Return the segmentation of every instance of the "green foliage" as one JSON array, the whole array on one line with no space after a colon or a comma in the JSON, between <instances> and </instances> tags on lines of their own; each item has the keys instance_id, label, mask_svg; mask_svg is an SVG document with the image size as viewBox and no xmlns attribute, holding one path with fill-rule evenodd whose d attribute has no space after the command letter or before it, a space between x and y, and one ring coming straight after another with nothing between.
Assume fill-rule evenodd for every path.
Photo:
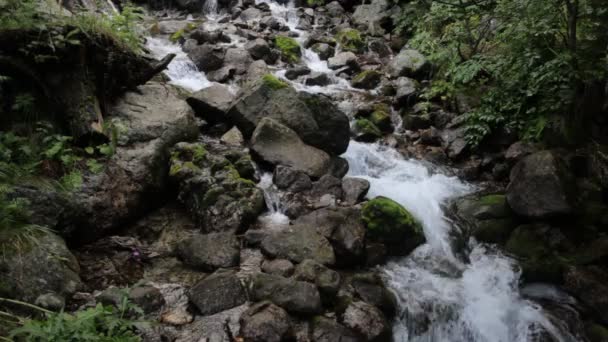
<instances>
[{"instance_id":1,"label":"green foliage","mask_svg":"<svg viewBox=\"0 0 608 342\"><path fill-rule=\"evenodd\" d=\"M296 63L300 60L301 52L300 47L297 41L293 38L279 35L275 37L274 41L276 46L281 52L281 54L284 60L291 63Z\"/></svg>"},{"instance_id":2,"label":"green foliage","mask_svg":"<svg viewBox=\"0 0 608 342\"><path fill-rule=\"evenodd\" d=\"M428 101L440 99L449 102L458 93L475 94L481 101L467 113L467 137L470 145L477 145L496 128L505 127L519 133L522 138L534 140L541 139L545 128L555 119L565 117L578 122L583 114L576 111L586 84L607 77L605 48L608 42L608 33L601 28L608 18L608 3L596 0L493 0L473 1L445 0L439 1L415 0L402 4L402 13L397 24L397 31L406 35L412 35L409 44L426 55L431 62L438 67L431 86L423 95Z\"/></svg>"},{"instance_id":3,"label":"green foliage","mask_svg":"<svg viewBox=\"0 0 608 342\"><path fill-rule=\"evenodd\" d=\"M41 32L40 37L29 44L28 49L34 51L39 47L49 47L53 52L68 45L78 45L82 42L77 37L84 35L94 41L108 39L112 40L121 47L138 53L142 51L142 36L137 24L144 18L141 9L130 5L124 6L122 12L110 14L97 14L86 12L76 13L72 15L65 15L65 11L53 0L1 0L0 5L0 30L32 30ZM35 56L39 62L54 56L41 54Z\"/></svg>"},{"instance_id":4,"label":"green foliage","mask_svg":"<svg viewBox=\"0 0 608 342\"><path fill-rule=\"evenodd\" d=\"M0 185L0 253L3 258L8 253L22 250L36 243L40 235L48 232L47 228L30 223L30 212L28 209L29 202L22 198L10 198L9 193L11 188L5 185Z\"/></svg>"},{"instance_id":5,"label":"green foliage","mask_svg":"<svg viewBox=\"0 0 608 342\"><path fill-rule=\"evenodd\" d=\"M142 341L137 332L137 324L147 324L142 321L143 313L141 309L128 301L126 295L118 307L98 305L72 314L63 312L57 313L46 313L46 319L42 320L29 319L20 327L11 331L10 337L20 341L35 342L53 342L76 341L107 342L129 342Z\"/></svg>"},{"instance_id":6,"label":"green foliage","mask_svg":"<svg viewBox=\"0 0 608 342\"><path fill-rule=\"evenodd\" d=\"M275 76L271 74L267 74L262 77L263 83L272 89L276 90L284 88L289 87L289 84L279 79Z\"/></svg>"},{"instance_id":7,"label":"green foliage","mask_svg":"<svg viewBox=\"0 0 608 342\"><path fill-rule=\"evenodd\" d=\"M338 43L339 43L342 50L346 51L359 52L365 47L365 43L359 31L355 29L345 29L338 32L335 38Z\"/></svg>"}]
</instances>

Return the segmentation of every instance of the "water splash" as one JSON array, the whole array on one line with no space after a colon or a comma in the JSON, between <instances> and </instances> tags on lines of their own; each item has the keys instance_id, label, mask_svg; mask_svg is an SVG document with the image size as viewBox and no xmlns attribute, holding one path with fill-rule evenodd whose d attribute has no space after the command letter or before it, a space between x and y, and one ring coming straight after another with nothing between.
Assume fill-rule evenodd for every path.
<instances>
[{"instance_id":1,"label":"water splash","mask_svg":"<svg viewBox=\"0 0 608 342\"><path fill-rule=\"evenodd\" d=\"M262 176L260 181L257 186L262 189L264 193L264 196L268 212L260 217L259 219L263 226L267 228L271 228L279 229L289 224L289 218L284 213L284 209L282 205L279 191L273 183L273 177L272 173L265 172Z\"/></svg>"},{"instance_id":2,"label":"water splash","mask_svg":"<svg viewBox=\"0 0 608 342\"><path fill-rule=\"evenodd\" d=\"M218 12L218 4L217 0L206 0L204 4L203 5L203 14L212 19L217 17L219 13Z\"/></svg>"},{"instance_id":3,"label":"water splash","mask_svg":"<svg viewBox=\"0 0 608 342\"><path fill-rule=\"evenodd\" d=\"M163 38L148 37L146 45L156 59L164 58L167 54L174 53L176 56L164 72L170 78L170 83L184 88L191 91L197 91L212 85L212 83L206 78L205 74L199 71L196 66L182 49L179 44L175 44Z\"/></svg>"}]
</instances>

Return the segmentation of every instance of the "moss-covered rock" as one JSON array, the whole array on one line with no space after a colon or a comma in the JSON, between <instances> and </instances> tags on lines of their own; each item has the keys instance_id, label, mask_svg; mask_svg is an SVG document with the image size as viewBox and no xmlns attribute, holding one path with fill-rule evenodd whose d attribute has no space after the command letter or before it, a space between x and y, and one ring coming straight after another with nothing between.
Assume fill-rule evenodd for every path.
<instances>
[{"instance_id":1,"label":"moss-covered rock","mask_svg":"<svg viewBox=\"0 0 608 342\"><path fill-rule=\"evenodd\" d=\"M393 126L390 111L386 111L382 106L372 112L369 118L370 121L384 133L389 133L393 131Z\"/></svg>"},{"instance_id":2,"label":"moss-covered rock","mask_svg":"<svg viewBox=\"0 0 608 342\"><path fill-rule=\"evenodd\" d=\"M316 7L325 5L325 1L323 0L306 0L306 5L307 3L308 7Z\"/></svg>"},{"instance_id":3,"label":"moss-covered rock","mask_svg":"<svg viewBox=\"0 0 608 342\"><path fill-rule=\"evenodd\" d=\"M358 134L356 140L369 142L377 140L383 136L382 132L374 123L369 120L364 118L356 119L355 126L357 130Z\"/></svg>"},{"instance_id":4,"label":"moss-covered rock","mask_svg":"<svg viewBox=\"0 0 608 342\"><path fill-rule=\"evenodd\" d=\"M561 283L563 273L565 266L565 260L555 253L553 249L549 244L550 236L553 232L551 227L539 225L522 225L515 229L510 236L506 244L506 251L517 257L522 268L522 274L525 280L531 282L537 281L542 282Z\"/></svg>"},{"instance_id":5,"label":"moss-covered rock","mask_svg":"<svg viewBox=\"0 0 608 342\"><path fill-rule=\"evenodd\" d=\"M188 24L179 30L174 33L169 37L170 41L174 43L178 42L182 42L185 38L186 34L191 32L195 29L196 29L197 25L193 23L188 23Z\"/></svg>"},{"instance_id":6,"label":"moss-covered rock","mask_svg":"<svg viewBox=\"0 0 608 342\"><path fill-rule=\"evenodd\" d=\"M397 255L407 255L418 246L426 241L422 226L405 208L398 203L386 197L376 197L365 204L362 209L362 219L366 226L368 231L368 236L373 240L380 241L386 245L390 254Z\"/></svg>"},{"instance_id":7,"label":"moss-covered rock","mask_svg":"<svg viewBox=\"0 0 608 342\"><path fill-rule=\"evenodd\" d=\"M290 37L282 36L276 36L274 40L275 42L275 46L280 50L282 59L286 62L291 63L296 63L300 60L301 54L300 46L296 40Z\"/></svg>"},{"instance_id":8,"label":"moss-covered rock","mask_svg":"<svg viewBox=\"0 0 608 342\"><path fill-rule=\"evenodd\" d=\"M355 76L352 81L352 86L356 88L367 89L373 89L377 87L381 80L381 73L377 71L373 70L365 70Z\"/></svg>"},{"instance_id":9,"label":"moss-covered rock","mask_svg":"<svg viewBox=\"0 0 608 342\"><path fill-rule=\"evenodd\" d=\"M590 342L608 342L608 327L602 326L598 324L593 323L589 323L585 325L585 330L588 338Z\"/></svg>"},{"instance_id":10,"label":"moss-covered rock","mask_svg":"<svg viewBox=\"0 0 608 342\"><path fill-rule=\"evenodd\" d=\"M362 52L365 46L365 43L359 31L355 29L344 29L337 33L336 37L336 41L339 43L342 50L347 51L356 52L354 53Z\"/></svg>"},{"instance_id":11,"label":"moss-covered rock","mask_svg":"<svg viewBox=\"0 0 608 342\"><path fill-rule=\"evenodd\" d=\"M274 90L282 89L285 88L289 87L289 84L279 79L275 76L271 74L267 74L262 77L264 84L265 85Z\"/></svg>"}]
</instances>

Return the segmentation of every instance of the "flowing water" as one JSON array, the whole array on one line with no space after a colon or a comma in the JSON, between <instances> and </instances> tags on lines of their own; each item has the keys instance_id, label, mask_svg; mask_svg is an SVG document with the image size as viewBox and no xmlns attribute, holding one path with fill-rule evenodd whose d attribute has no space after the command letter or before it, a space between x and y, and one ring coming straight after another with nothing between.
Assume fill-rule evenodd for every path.
<instances>
[{"instance_id":1,"label":"flowing water","mask_svg":"<svg viewBox=\"0 0 608 342\"><path fill-rule=\"evenodd\" d=\"M371 186L367 197L384 196L394 199L408 209L423 225L427 243L419 247L409 256L392 261L382 268L389 286L398 297L399 311L393 331L395 341L438 342L519 342L540 341L540 336L551 336L554 341L566 342L577 341L538 305L522 297L519 288L520 273L515 262L492 247L471 240L465 248L455 249L458 228L445 217L443 207L447 200L474 191L472 186L418 161L404 159L396 150L376 144L368 144L352 141L344 156L350 164L349 176L367 179ZM148 45L160 57L169 52L179 55L166 72L173 83L193 90L208 86L209 82L193 65L179 47L164 40L151 38ZM333 83L326 87L309 87L297 82L291 82L297 89L317 93L334 94L340 92L352 94L353 90L347 81L335 75L311 49L303 49L303 59L311 70L330 73ZM279 196L270 173L262 174L260 186L264 190L269 211L260 222L274 227L288 224L288 218L283 214ZM298 40L303 43L307 33L297 29L297 18L293 4L282 5L269 0L256 0L269 4L273 14L299 36ZM350 110L356 105L352 99L339 102L340 108ZM551 287L528 290L532 292L547 293ZM275 74L283 77L284 69Z\"/></svg>"}]
</instances>

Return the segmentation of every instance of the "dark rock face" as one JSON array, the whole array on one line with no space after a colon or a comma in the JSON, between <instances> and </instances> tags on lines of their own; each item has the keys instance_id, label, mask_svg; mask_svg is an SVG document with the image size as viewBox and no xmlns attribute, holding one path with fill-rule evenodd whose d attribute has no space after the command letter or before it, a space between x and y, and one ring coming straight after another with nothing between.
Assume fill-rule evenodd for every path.
<instances>
[{"instance_id":1,"label":"dark rock face","mask_svg":"<svg viewBox=\"0 0 608 342\"><path fill-rule=\"evenodd\" d=\"M232 122L237 125L246 137L250 137L262 118L270 118L275 120L295 131L305 143L335 155L345 152L348 145L350 132L348 119L328 98L318 95L297 92L286 84L274 83L270 80L263 78L244 90L239 96L228 114Z\"/></svg>"},{"instance_id":2,"label":"dark rock face","mask_svg":"<svg viewBox=\"0 0 608 342\"><path fill-rule=\"evenodd\" d=\"M289 167L283 166L277 166L274 171L273 176L273 183L280 189L286 189L293 192L299 192L307 190L312 187L312 183L309 177L304 172L293 169Z\"/></svg>"},{"instance_id":3,"label":"dark rock face","mask_svg":"<svg viewBox=\"0 0 608 342\"><path fill-rule=\"evenodd\" d=\"M188 53L189 58L192 60L200 71L207 72L213 71L221 68L224 62L225 53L222 49L210 44L206 43L195 47L191 49Z\"/></svg>"},{"instance_id":4,"label":"dark rock face","mask_svg":"<svg viewBox=\"0 0 608 342\"><path fill-rule=\"evenodd\" d=\"M340 275L336 272L312 260L308 259L300 263L295 269L294 278L298 280L314 283L322 294L330 298L332 298L338 291L340 284Z\"/></svg>"},{"instance_id":5,"label":"dark rock face","mask_svg":"<svg viewBox=\"0 0 608 342\"><path fill-rule=\"evenodd\" d=\"M321 312L321 297L315 285L307 282L297 281L290 278L284 278L279 276L260 273L254 276L251 292L251 296L255 301L268 300L290 312L298 314L315 314Z\"/></svg>"},{"instance_id":6,"label":"dark rock face","mask_svg":"<svg viewBox=\"0 0 608 342\"><path fill-rule=\"evenodd\" d=\"M583 266L579 267L571 267L566 270L564 277L565 286L566 290L573 294L592 310L597 319L604 324L608 324L608 278L605 267L597 266Z\"/></svg>"},{"instance_id":7,"label":"dark rock face","mask_svg":"<svg viewBox=\"0 0 608 342\"><path fill-rule=\"evenodd\" d=\"M511 181L507 189L507 201L515 213L522 216L532 218L546 218L569 214L573 211L572 202L573 182L572 177L562 160L550 151L541 151L524 158L512 169L510 179Z\"/></svg>"},{"instance_id":8,"label":"dark rock face","mask_svg":"<svg viewBox=\"0 0 608 342\"><path fill-rule=\"evenodd\" d=\"M246 341L257 342L279 342L284 340L288 335L290 327L290 321L289 316L285 310L269 302L265 301L253 305L240 316L240 334Z\"/></svg>"},{"instance_id":9,"label":"dark rock face","mask_svg":"<svg viewBox=\"0 0 608 342\"><path fill-rule=\"evenodd\" d=\"M301 226L290 226L289 228L278 232L272 232L261 241L261 249L268 256L288 259L293 262L299 263L306 259L312 259L322 264L331 265L335 262L335 257L333 249L328 240L322 235L316 232L313 227Z\"/></svg>"},{"instance_id":10,"label":"dark rock face","mask_svg":"<svg viewBox=\"0 0 608 342\"><path fill-rule=\"evenodd\" d=\"M397 305L397 300L391 291L387 289L380 277L372 273L355 274L350 281L350 283L357 297L365 302L373 305L381 309L384 314L388 317L393 317L396 311Z\"/></svg>"},{"instance_id":11,"label":"dark rock face","mask_svg":"<svg viewBox=\"0 0 608 342\"><path fill-rule=\"evenodd\" d=\"M30 246L18 253L14 251L6 251L0 259L0 296L34 303L40 296L51 294L62 300L75 293L82 285L81 280L78 274L80 269L77 260L67 248L64 241L58 236L52 233L48 233L39 237L38 244Z\"/></svg>"},{"instance_id":12,"label":"dark rock face","mask_svg":"<svg viewBox=\"0 0 608 342\"><path fill-rule=\"evenodd\" d=\"M262 271L265 273L279 275L284 277L288 277L292 275L294 271L294 265L289 260L283 259L275 259L269 260L264 261L261 267Z\"/></svg>"},{"instance_id":13,"label":"dark rock face","mask_svg":"<svg viewBox=\"0 0 608 342\"><path fill-rule=\"evenodd\" d=\"M250 172L243 166L251 162L248 155L238 150L233 150L225 146L198 143L194 144L180 143L175 146L172 153L170 175L179 185L179 198L186 206L201 227L206 232L214 232L221 231L244 232L249 226L265 208L263 193L261 189L257 188L254 182L245 178Z\"/></svg>"},{"instance_id":14,"label":"dark rock face","mask_svg":"<svg viewBox=\"0 0 608 342\"><path fill-rule=\"evenodd\" d=\"M161 293L157 288L150 286L139 286L134 288L130 291L128 296L131 302L137 305L145 311L143 312L153 312L160 309L165 303L165 301Z\"/></svg>"},{"instance_id":15,"label":"dark rock face","mask_svg":"<svg viewBox=\"0 0 608 342\"><path fill-rule=\"evenodd\" d=\"M178 247L177 251L183 261L189 266L206 271L213 271L219 268L227 268L237 266L240 260L240 251L239 244L235 235L231 232L222 232L220 233L213 233L202 235L196 235L183 241Z\"/></svg>"},{"instance_id":16,"label":"dark rock face","mask_svg":"<svg viewBox=\"0 0 608 342\"><path fill-rule=\"evenodd\" d=\"M358 342L362 340L362 337L358 335L353 331L341 325L334 320L320 316L316 316L311 323L312 336L313 340L319 342L333 342L337 341L344 342Z\"/></svg>"},{"instance_id":17,"label":"dark rock face","mask_svg":"<svg viewBox=\"0 0 608 342\"><path fill-rule=\"evenodd\" d=\"M233 271L219 271L202 280L195 285L189 290L188 295L190 301L196 305L202 315L209 315L223 311L241 305L247 301L245 290Z\"/></svg>"},{"instance_id":18,"label":"dark rock face","mask_svg":"<svg viewBox=\"0 0 608 342\"><path fill-rule=\"evenodd\" d=\"M369 181L359 178L350 178L348 177L343 179L342 184L343 196L343 200L344 204L349 205L353 205L358 203L364 199L368 192L370 187Z\"/></svg>"},{"instance_id":19,"label":"dark rock face","mask_svg":"<svg viewBox=\"0 0 608 342\"><path fill-rule=\"evenodd\" d=\"M328 172L330 160L330 156L325 152L314 147L307 145L298 137L297 133L288 127L270 118L267 117L262 119L253 133L251 140L251 148L261 159L273 165L284 165L303 172L312 177L318 178Z\"/></svg>"}]
</instances>

